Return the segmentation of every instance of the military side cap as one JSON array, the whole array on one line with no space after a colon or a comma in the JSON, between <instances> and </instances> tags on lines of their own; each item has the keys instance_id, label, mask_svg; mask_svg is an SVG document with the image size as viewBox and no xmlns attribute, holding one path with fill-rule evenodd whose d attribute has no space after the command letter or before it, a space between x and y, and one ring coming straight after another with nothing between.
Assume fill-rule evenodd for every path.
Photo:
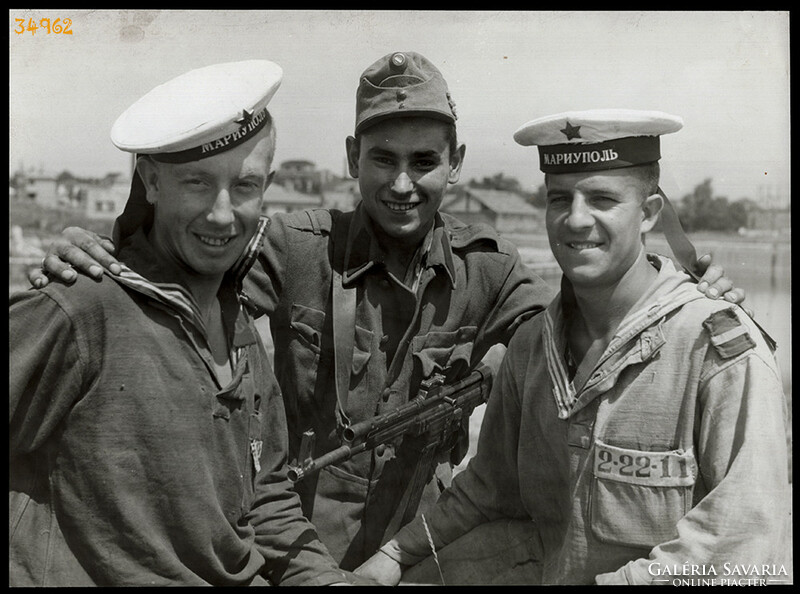
<instances>
[{"instance_id":1,"label":"military side cap","mask_svg":"<svg viewBox=\"0 0 800 594\"><path fill-rule=\"evenodd\" d=\"M452 123L456 121L455 105L451 98L445 81L440 71L425 57L414 52L394 52L383 57L367 68L362 74L356 95L356 121L355 132L359 133L368 127L387 118L407 116L421 116L430 117Z\"/></svg>"},{"instance_id":2,"label":"military side cap","mask_svg":"<svg viewBox=\"0 0 800 594\"><path fill-rule=\"evenodd\" d=\"M524 146L538 145L540 160L540 170L546 173L569 173L615 169L655 162L660 159L660 136L680 130L684 124L680 117L661 112L620 109L601 109L567 112L535 119L521 126L514 134L514 140Z\"/></svg>"},{"instance_id":3,"label":"military side cap","mask_svg":"<svg viewBox=\"0 0 800 594\"><path fill-rule=\"evenodd\" d=\"M189 71L153 89L132 105L116 120L111 131L112 142L120 149L131 153L152 155L156 160L174 163L194 161L228 150L252 137L268 121L267 105L280 85L283 74L281 67L271 61L261 60L249 60L213 65Z\"/></svg>"}]
</instances>

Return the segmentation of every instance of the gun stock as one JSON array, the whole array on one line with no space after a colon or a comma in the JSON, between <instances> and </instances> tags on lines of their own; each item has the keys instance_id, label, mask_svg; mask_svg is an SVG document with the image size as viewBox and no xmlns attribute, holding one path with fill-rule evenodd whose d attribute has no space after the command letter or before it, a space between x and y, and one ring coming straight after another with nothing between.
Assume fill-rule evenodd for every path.
<instances>
[{"instance_id":1,"label":"gun stock","mask_svg":"<svg viewBox=\"0 0 800 594\"><path fill-rule=\"evenodd\" d=\"M428 434L428 440L443 444L456 431L465 415L469 416L476 407L488 400L492 382L492 371L486 364L479 364L477 368L465 378L451 385L443 385L443 376L437 375L424 381L416 397L407 403L391 411L345 428L342 433L342 445L315 459L308 455L313 449L314 434L313 429L304 433L299 460L289 466L288 477L294 484L330 465L342 462L361 452L369 450L403 436L420 436Z\"/></svg>"}]
</instances>

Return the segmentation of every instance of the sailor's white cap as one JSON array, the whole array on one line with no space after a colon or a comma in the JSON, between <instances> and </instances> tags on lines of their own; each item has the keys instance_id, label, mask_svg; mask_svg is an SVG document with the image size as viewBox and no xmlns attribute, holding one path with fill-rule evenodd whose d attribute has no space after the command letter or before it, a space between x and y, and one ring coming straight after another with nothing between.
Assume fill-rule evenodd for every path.
<instances>
[{"instance_id":1,"label":"sailor's white cap","mask_svg":"<svg viewBox=\"0 0 800 594\"><path fill-rule=\"evenodd\" d=\"M524 146L538 145L540 157L540 169L547 173L559 173L602 170L626 167L658 161L660 157L659 136L679 131L684 123L680 117L662 112L624 109L596 109L583 111L571 111L532 120L521 126L514 134L514 140Z\"/></svg>"},{"instance_id":2,"label":"sailor's white cap","mask_svg":"<svg viewBox=\"0 0 800 594\"><path fill-rule=\"evenodd\" d=\"M116 120L111 131L111 141L121 150L138 154L148 154L161 161L184 162L198 160L229 149L253 136L267 121L267 105L281 84L283 73L281 66L266 60L247 60L212 65L189 71L153 89L132 105Z\"/></svg>"}]
</instances>

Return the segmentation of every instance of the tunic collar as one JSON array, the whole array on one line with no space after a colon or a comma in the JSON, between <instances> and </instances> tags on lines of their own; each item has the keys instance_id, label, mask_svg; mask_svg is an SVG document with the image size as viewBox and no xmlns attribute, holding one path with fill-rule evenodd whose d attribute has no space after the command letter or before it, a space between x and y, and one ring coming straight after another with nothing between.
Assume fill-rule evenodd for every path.
<instances>
[{"instance_id":1,"label":"tunic collar","mask_svg":"<svg viewBox=\"0 0 800 594\"><path fill-rule=\"evenodd\" d=\"M343 280L344 285L352 283L376 265L381 265L385 262L386 256L377 239L372 224L363 206L359 204L356 208L348 231ZM425 239L423 253L418 255L421 268L434 268L443 269L448 276L452 287L455 288L455 268L450 239L440 214L437 211L433 227Z\"/></svg>"},{"instance_id":2,"label":"tunic collar","mask_svg":"<svg viewBox=\"0 0 800 594\"><path fill-rule=\"evenodd\" d=\"M647 260L659 271L656 279L620 324L605 351L592 369L586 369L578 362L578 371L571 381L565 357L567 350L566 321L576 305L573 288L566 277L562 277L561 291L544 312L544 327L543 338L546 362L560 419L565 419L580 409L580 394L586 383L586 378L627 345L647 328L659 322L665 315L691 301L704 298L696 289L687 274L676 270L671 260L650 253Z\"/></svg>"}]
</instances>

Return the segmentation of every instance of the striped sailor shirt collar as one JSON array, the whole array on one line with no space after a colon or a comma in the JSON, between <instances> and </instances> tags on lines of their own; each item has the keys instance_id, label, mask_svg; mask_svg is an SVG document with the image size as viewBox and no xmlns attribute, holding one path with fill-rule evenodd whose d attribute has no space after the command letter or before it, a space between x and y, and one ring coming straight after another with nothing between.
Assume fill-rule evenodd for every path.
<instances>
[{"instance_id":1,"label":"striped sailor shirt collar","mask_svg":"<svg viewBox=\"0 0 800 594\"><path fill-rule=\"evenodd\" d=\"M178 277L175 265L157 257L143 229L139 228L125 240L120 249L118 258L122 271L119 275L112 275L106 271L115 281L150 298L180 315L205 334L205 325L196 302L189 290L173 280ZM225 275L219 294L222 303L223 315L229 328L236 328L237 336L242 329L237 320L240 308L238 296L242 278L253 261L263 239L269 220L263 217L245 252L233 269ZM234 346L238 346L242 338L245 344L251 342L250 337L236 337Z\"/></svg>"},{"instance_id":2,"label":"striped sailor shirt collar","mask_svg":"<svg viewBox=\"0 0 800 594\"><path fill-rule=\"evenodd\" d=\"M543 313L543 339L546 363L560 420L566 419L583 407L587 402L580 401L581 391L585 384L581 379L587 377L627 345L645 329L664 317L668 313L691 301L704 298L685 273L679 273L670 259L653 254L647 254L648 261L658 270L657 278L624 318L611 341L598 361L588 372L581 368L581 362L577 362L578 372L572 377L567 362L568 350L566 321L576 305L573 289L566 277L562 277L561 291Z\"/></svg>"}]
</instances>

